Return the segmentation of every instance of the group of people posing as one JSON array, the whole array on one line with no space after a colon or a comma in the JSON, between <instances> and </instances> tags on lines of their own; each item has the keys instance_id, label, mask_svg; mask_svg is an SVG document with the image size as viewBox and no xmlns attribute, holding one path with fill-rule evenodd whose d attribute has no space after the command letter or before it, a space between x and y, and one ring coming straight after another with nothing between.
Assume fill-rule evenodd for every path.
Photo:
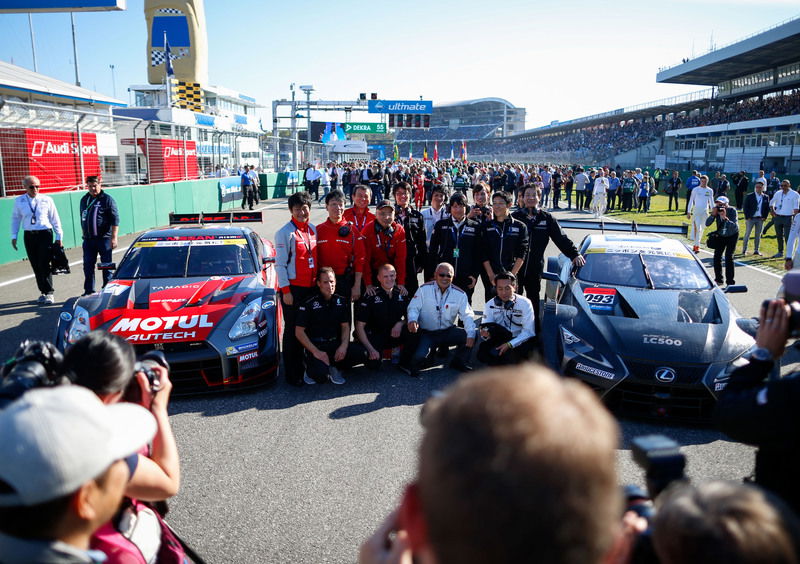
<instances>
[{"instance_id":1,"label":"group of people posing","mask_svg":"<svg viewBox=\"0 0 800 564\"><path fill-rule=\"evenodd\" d=\"M545 249L551 240L577 265L583 265L583 258L552 215L540 207L542 184L538 179L521 190L519 208L512 213L513 195L505 191L492 192L484 181L449 195L443 185L432 186L429 207L421 211L411 205L416 189L407 182L397 182L391 190L394 201L382 198L370 212L373 195L370 185L358 184L353 189L353 206L345 210L346 194L334 189L324 197L328 218L316 227L309 223L311 196L308 192L294 193L287 202L292 217L275 235L277 270L285 321L282 352L287 382L298 386L323 382L345 383L340 371L361 363L377 369L382 360L389 360L414 377L439 356L447 357L449 347L457 347L449 366L462 371L470 370L473 347L477 348L477 360L490 365L515 363L528 358L536 350L540 284ZM483 283L486 305L482 319L477 324L470 304L479 279ZM351 344L351 306L355 315L355 340Z\"/></svg>"}]
</instances>

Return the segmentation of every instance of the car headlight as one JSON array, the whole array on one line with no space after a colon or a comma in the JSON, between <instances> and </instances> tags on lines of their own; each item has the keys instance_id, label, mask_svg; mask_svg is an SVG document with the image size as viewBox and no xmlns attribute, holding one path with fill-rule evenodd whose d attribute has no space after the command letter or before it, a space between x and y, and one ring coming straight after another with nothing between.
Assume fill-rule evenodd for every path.
<instances>
[{"instance_id":1,"label":"car headlight","mask_svg":"<svg viewBox=\"0 0 800 564\"><path fill-rule=\"evenodd\" d=\"M232 327L228 335L231 340L236 340L256 333L258 320L261 310L262 298L257 298L248 304Z\"/></svg>"},{"instance_id":2,"label":"car headlight","mask_svg":"<svg viewBox=\"0 0 800 564\"><path fill-rule=\"evenodd\" d=\"M66 338L67 342L71 344L78 340L85 335L91 330L89 324L89 315L87 310L80 306L75 306L72 322L69 327Z\"/></svg>"}]
</instances>

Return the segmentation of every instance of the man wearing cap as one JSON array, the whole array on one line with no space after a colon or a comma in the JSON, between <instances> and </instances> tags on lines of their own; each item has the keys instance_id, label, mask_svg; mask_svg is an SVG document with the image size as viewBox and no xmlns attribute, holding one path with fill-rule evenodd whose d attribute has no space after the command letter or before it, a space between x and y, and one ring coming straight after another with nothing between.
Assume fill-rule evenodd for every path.
<instances>
[{"instance_id":1,"label":"man wearing cap","mask_svg":"<svg viewBox=\"0 0 800 564\"><path fill-rule=\"evenodd\" d=\"M101 181L98 176L87 176L86 183L88 192L81 198L79 206L81 226L83 234L83 248L84 296L94 293L95 289L95 265L98 255L103 263L112 262L112 250L118 246L118 237L119 215L116 203L110 195L102 190ZM107 284L111 276L111 271L103 270L103 288Z\"/></svg>"},{"instance_id":2,"label":"man wearing cap","mask_svg":"<svg viewBox=\"0 0 800 564\"><path fill-rule=\"evenodd\" d=\"M699 185L693 188L688 198L687 211L687 218L692 221L691 226L690 238L693 238L693 250L695 254L699 253L699 247L706 225L711 224L707 220L709 212L713 208L714 197L713 190L707 185L708 179L707 175L702 175L699 179ZM687 179L687 188L689 183Z\"/></svg>"},{"instance_id":3,"label":"man wearing cap","mask_svg":"<svg viewBox=\"0 0 800 564\"><path fill-rule=\"evenodd\" d=\"M132 471L125 459L152 440L156 430L156 421L146 409L128 402L105 406L93 392L77 385L31 390L0 411L0 559L4 564L53 563L89 563L106 561L105 554L89 550L91 535L114 516L120 505Z\"/></svg>"},{"instance_id":4,"label":"man wearing cap","mask_svg":"<svg viewBox=\"0 0 800 564\"><path fill-rule=\"evenodd\" d=\"M55 234L55 244L61 246L63 233L57 209L52 198L39 194L40 182L36 176L27 176L22 180L26 193L14 199L11 223L11 246L17 251L17 238L20 226L24 232L24 242L26 253L34 273L37 285L41 294L38 300L38 304L54 304L54 292L50 268L51 246L53 242L53 234Z\"/></svg>"},{"instance_id":5,"label":"man wearing cap","mask_svg":"<svg viewBox=\"0 0 800 564\"><path fill-rule=\"evenodd\" d=\"M755 186L755 191L749 194L745 197L743 206L746 223L746 229L743 242L742 255L746 254L751 231L755 227L755 242L754 255L761 255L759 250L762 231L763 223L769 212L769 199L765 192L765 183L757 179Z\"/></svg>"},{"instance_id":6,"label":"man wearing cap","mask_svg":"<svg viewBox=\"0 0 800 564\"><path fill-rule=\"evenodd\" d=\"M715 276L715 281L719 286L723 286L722 267L722 259L723 253L725 258L725 284L730 285L735 284L734 277L735 265L733 257L739 233L736 208L730 207L728 197L720 196L715 200L715 205L711 210L711 215L706 221L707 226L715 222L720 241L714 251L713 264ZM701 189L696 187L695 191Z\"/></svg>"},{"instance_id":7,"label":"man wearing cap","mask_svg":"<svg viewBox=\"0 0 800 564\"><path fill-rule=\"evenodd\" d=\"M395 209L393 204L388 200L382 200L376 208L376 219L367 225L362 233L365 238L365 262L363 279L366 286L367 295L371 295L376 291L378 269L385 264L392 264L397 270L397 284L402 294L406 295L407 291L404 285L406 280L406 265L407 247L405 230L394 218Z\"/></svg>"},{"instance_id":8,"label":"man wearing cap","mask_svg":"<svg viewBox=\"0 0 800 564\"><path fill-rule=\"evenodd\" d=\"M771 213L775 227L778 246L778 252L772 258L783 257L784 243L788 240L789 232L794 215L800 211L800 194L791 189L791 183L785 178L781 183L781 190L774 194L770 202Z\"/></svg>"}]
</instances>

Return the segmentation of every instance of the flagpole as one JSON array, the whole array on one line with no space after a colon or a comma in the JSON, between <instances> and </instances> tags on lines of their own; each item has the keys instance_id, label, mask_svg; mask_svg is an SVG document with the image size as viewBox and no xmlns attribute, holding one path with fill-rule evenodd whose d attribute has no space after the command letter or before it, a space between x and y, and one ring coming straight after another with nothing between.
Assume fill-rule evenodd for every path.
<instances>
[{"instance_id":1,"label":"flagpole","mask_svg":"<svg viewBox=\"0 0 800 564\"><path fill-rule=\"evenodd\" d=\"M168 47L167 38L167 33L168 32L164 31L164 45L165 67L165 87L166 93L167 107L171 109L172 108L171 97L171 82L169 78L169 74L170 62L169 60L170 54Z\"/></svg>"}]
</instances>

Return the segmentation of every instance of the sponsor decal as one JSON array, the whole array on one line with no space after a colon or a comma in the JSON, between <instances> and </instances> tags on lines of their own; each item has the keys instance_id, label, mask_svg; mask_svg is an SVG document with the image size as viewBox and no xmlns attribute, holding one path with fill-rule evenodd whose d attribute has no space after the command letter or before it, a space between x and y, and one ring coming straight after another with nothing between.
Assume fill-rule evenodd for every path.
<instances>
[{"instance_id":1,"label":"sponsor decal","mask_svg":"<svg viewBox=\"0 0 800 564\"><path fill-rule=\"evenodd\" d=\"M714 390L715 392L719 392L725 389L728 383L727 381L723 382L716 382L714 386Z\"/></svg>"},{"instance_id":2,"label":"sponsor decal","mask_svg":"<svg viewBox=\"0 0 800 564\"><path fill-rule=\"evenodd\" d=\"M253 351L240 355L237 360L241 363L242 363L249 360L256 359L258 356L258 351Z\"/></svg>"},{"instance_id":3,"label":"sponsor decal","mask_svg":"<svg viewBox=\"0 0 800 564\"><path fill-rule=\"evenodd\" d=\"M268 309L275 306L276 302L273 300L265 300L262 304L262 309Z\"/></svg>"},{"instance_id":4,"label":"sponsor decal","mask_svg":"<svg viewBox=\"0 0 800 564\"><path fill-rule=\"evenodd\" d=\"M65 311L60 313L60 319L66 322L67 322L71 321L73 317L71 313Z\"/></svg>"},{"instance_id":5,"label":"sponsor decal","mask_svg":"<svg viewBox=\"0 0 800 564\"><path fill-rule=\"evenodd\" d=\"M134 334L127 337L125 340L137 342L144 342L172 340L191 340L196 338L196 332L183 332L177 331L175 332L158 333L138 334Z\"/></svg>"},{"instance_id":6,"label":"sponsor decal","mask_svg":"<svg viewBox=\"0 0 800 564\"><path fill-rule=\"evenodd\" d=\"M208 315L191 315L138 318L132 318L122 317L109 331L113 333L120 332L132 332L136 331L151 332L158 331L164 329L169 330L176 327L181 329L204 328L212 328L214 325L208 321Z\"/></svg>"},{"instance_id":7,"label":"sponsor decal","mask_svg":"<svg viewBox=\"0 0 800 564\"><path fill-rule=\"evenodd\" d=\"M140 240L133 245L138 248L145 247L184 247L207 246L234 245L238 245L242 246L247 244L245 239L221 239L199 240L166 240L148 241Z\"/></svg>"},{"instance_id":8,"label":"sponsor decal","mask_svg":"<svg viewBox=\"0 0 800 564\"><path fill-rule=\"evenodd\" d=\"M253 350L258 347L258 342L251 342L243 344L234 346L230 346L226 348L226 354L229 356L237 355L236 354Z\"/></svg>"},{"instance_id":9,"label":"sponsor decal","mask_svg":"<svg viewBox=\"0 0 800 564\"><path fill-rule=\"evenodd\" d=\"M576 370L582 371L582 372L610 380L614 379L615 375L614 373L586 365L582 363L578 362L576 365Z\"/></svg>"},{"instance_id":10,"label":"sponsor decal","mask_svg":"<svg viewBox=\"0 0 800 564\"><path fill-rule=\"evenodd\" d=\"M264 328L258 331L258 337L261 338L265 336L267 334L268 330L267 328Z\"/></svg>"},{"instance_id":11,"label":"sponsor decal","mask_svg":"<svg viewBox=\"0 0 800 564\"><path fill-rule=\"evenodd\" d=\"M676 377L676 373L672 368L666 367L658 367L655 372L655 376L658 381L665 383L670 383L674 381Z\"/></svg>"},{"instance_id":12,"label":"sponsor decal","mask_svg":"<svg viewBox=\"0 0 800 564\"><path fill-rule=\"evenodd\" d=\"M681 339L673 338L668 336L660 335L652 335L645 334L643 337L643 343L648 344L652 344L674 346L682 346L683 343Z\"/></svg>"}]
</instances>

